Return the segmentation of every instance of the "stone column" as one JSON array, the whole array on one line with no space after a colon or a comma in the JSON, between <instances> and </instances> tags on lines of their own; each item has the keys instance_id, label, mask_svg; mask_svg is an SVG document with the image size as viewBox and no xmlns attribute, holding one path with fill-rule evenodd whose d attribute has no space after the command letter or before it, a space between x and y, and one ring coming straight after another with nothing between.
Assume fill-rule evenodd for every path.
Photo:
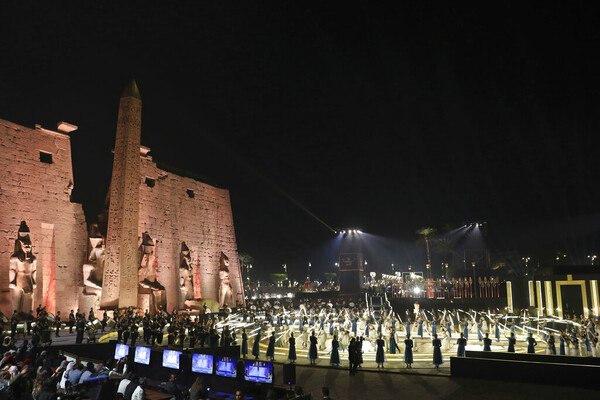
<instances>
[{"instance_id":1,"label":"stone column","mask_svg":"<svg viewBox=\"0 0 600 400\"><path fill-rule=\"evenodd\" d=\"M138 225L139 203L140 165L141 124L141 98L136 83L132 80L122 95L119 108L110 194L105 265L102 289L101 308L109 308L138 307Z\"/></svg>"}]
</instances>

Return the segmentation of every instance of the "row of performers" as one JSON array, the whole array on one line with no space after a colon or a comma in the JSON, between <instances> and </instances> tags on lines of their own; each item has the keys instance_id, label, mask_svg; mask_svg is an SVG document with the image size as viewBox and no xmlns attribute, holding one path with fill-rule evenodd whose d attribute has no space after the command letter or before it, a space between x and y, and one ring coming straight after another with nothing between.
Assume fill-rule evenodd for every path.
<instances>
[{"instance_id":1,"label":"row of performers","mask_svg":"<svg viewBox=\"0 0 600 400\"><path fill-rule=\"evenodd\" d=\"M447 299L474 298L478 292L479 298L496 298L500 297L501 282L498 277L479 277L475 286L471 277L466 278L453 278L449 280L441 279L409 280L405 282L395 282L391 283L392 298L432 298Z\"/></svg>"}]
</instances>

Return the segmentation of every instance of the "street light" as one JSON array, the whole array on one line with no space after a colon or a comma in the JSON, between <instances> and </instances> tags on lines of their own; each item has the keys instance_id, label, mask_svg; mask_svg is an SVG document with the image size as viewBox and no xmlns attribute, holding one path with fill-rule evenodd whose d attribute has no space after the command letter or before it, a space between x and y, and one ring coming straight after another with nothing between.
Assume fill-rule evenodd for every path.
<instances>
[{"instance_id":1,"label":"street light","mask_svg":"<svg viewBox=\"0 0 600 400\"><path fill-rule=\"evenodd\" d=\"M473 293L474 291L473 296L474 298L477 292L476 287L476 285L477 283L475 273L476 262L474 261L470 264L472 264L473 272Z\"/></svg>"},{"instance_id":2,"label":"street light","mask_svg":"<svg viewBox=\"0 0 600 400\"><path fill-rule=\"evenodd\" d=\"M594 262L597 257L597 255L588 255L587 258L590 259L591 263L591 265L594 265Z\"/></svg>"}]
</instances>

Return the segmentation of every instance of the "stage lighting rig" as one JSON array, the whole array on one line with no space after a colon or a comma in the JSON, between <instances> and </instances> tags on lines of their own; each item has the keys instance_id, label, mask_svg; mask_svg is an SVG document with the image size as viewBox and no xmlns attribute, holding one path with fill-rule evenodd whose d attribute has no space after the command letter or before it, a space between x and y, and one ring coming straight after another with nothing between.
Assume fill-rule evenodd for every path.
<instances>
[{"instance_id":1,"label":"stage lighting rig","mask_svg":"<svg viewBox=\"0 0 600 400\"><path fill-rule=\"evenodd\" d=\"M362 232L362 230L358 227L349 227L347 228L339 228L335 230L336 234L341 235L347 235L349 234L355 236L353 235L361 234Z\"/></svg>"}]
</instances>

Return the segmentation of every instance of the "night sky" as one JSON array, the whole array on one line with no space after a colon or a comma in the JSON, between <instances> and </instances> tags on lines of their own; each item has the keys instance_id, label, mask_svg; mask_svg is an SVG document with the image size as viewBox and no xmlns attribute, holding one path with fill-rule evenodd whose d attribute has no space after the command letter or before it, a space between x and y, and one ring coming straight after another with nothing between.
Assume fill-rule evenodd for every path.
<instances>
[{"instance_id":1,"label":"night sky","mask_svg":"<svg viewBox=\"0 0 600 400\"><path fill-rule=\"evenodd\" d=\"M207 182L230 190L239 251L253 255L256 268L264 273L281 269L282 262L299 278L310 260L316 271L328 271L335 260L334 235L327 227L357 226L377 237L392 241L383 259L369 264L380 271L390 261L400 266L426 263L414 232L423 226L454 227L471 222L488 222L487 245L495 252L565 251L576 262L600 250L600 173L598 154L600 127L600 14L594 2L537 6L525 3L495 4L498 8L422 3L391 8L372 1L359 6L328 2L175 2L156 6L111 8L100 1L84 8L60 7L48 2L0 6L0 118L32 127L37 122L50 129L63 120L80 126L72 136L75 187L72 200L83 203L88 222L93 222L105 199L110 177L119 96L130 78L136 78L143 99L142 144L151 148L154 159L203 176Z\"/></svg>"}]
</instances>

